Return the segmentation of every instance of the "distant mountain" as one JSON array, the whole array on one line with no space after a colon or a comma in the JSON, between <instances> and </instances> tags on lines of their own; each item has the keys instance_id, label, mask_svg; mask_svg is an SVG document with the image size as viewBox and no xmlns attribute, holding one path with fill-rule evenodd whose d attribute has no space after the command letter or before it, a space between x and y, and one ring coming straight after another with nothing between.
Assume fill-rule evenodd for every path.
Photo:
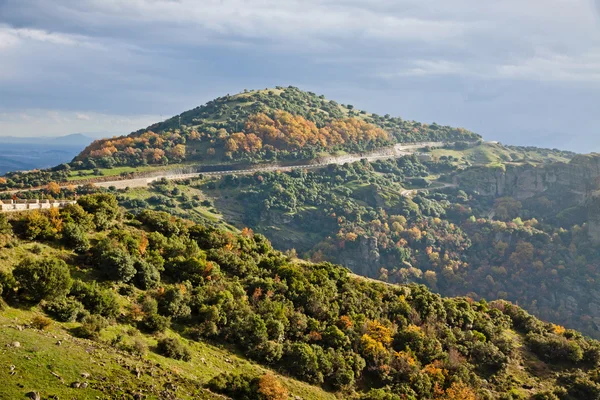
<instances>
[{"instance_id":1,"label":"distant mountain","mask_svg":"<svg viewBox=\"0 0 600 400\"><path fill-rule=\"evenodd\" d=\"M27 170L46 168L71 161L79 152L94 140L92 137L79 133L64 136L54 137L49 136L37 137L28 137L0 136L0 175L10 171Z\"/></svg>"}]
</instances>

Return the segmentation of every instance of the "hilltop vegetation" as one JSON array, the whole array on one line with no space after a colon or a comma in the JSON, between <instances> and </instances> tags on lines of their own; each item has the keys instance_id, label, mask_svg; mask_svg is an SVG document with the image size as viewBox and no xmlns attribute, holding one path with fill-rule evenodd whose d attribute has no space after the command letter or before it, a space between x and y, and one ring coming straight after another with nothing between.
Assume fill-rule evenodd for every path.
<instances>
[{"instance_id":1,"label":"hilltop vegetation","mask_svg":"<svg viewBox=\"0 0 600 400\"><path fill-rule=\"evenodd\" d=\"M31 327L41 329L51 324L62 336L66 332L100 343L94 351L104 354L103 364L112 366L115 359L102 343L110 343L124 352L120 364L134 369L133 354L139 357L138 369L149 359L159 361L160 368L153 371L163 383L179 376L177 385L165 386L166 393L212 397L207 389L239 398L287 399L287 392L303 387L285 378L266 374L256 367L237 368L213 378L190 379L192 371L203 371L207 358L198 359L200 348L207 355L207 343L232 345L249 359L346 398L373 399L430 398L441 399L514 398L598 398L600 391L596 370L600 360L600 344L559 326L544 323L506 301L476 302L468 298L442 298L420 285L392 286L351 277L346 269L329 263L302 263L273 249L266 238L247 229L234 233L177 218L163 212L145 211L136 216L123 214L112 194L98 194L81 197L80 204L46 213L32 212L9 218L0 214L4 247L2 251L2 295L8 304L0 314L3 320L11 315L26 317L42 311L58 322L53 323L37 316ZM44 393L71 393L60 380L28 381L43 384ZM44 332L9 330L11 339L31 345L31 340ZM325 399L327 394L304 388L302 396ZM108 388L102 381L94 382L92 395ZM154 389L137 382L136 389L152 396ZM0 390L19 394L19 387L9 383ZM25 358L13 358L19 370L27 367ZM161 368L176 361L176 371L166 372ZM70 338L68 348L77 350L79 342ZM12 346L10 354L18 355L18 347ZM53 349L53 356L66 357Z\"/></svg>"},{"instance_id":2,"label":"hilltop vegetation","mask_svg":"<svg viewBox=\"0 0 600 400\"><path fill-rule=\"evenodd\" d=\"M463 129L417 123L387 116L382 117L356 110L350 105L344 106L309 92L305 92L293 87L247 92L236 95L222 97L175 117L124 137L96 141L82 152L73 164L75 168L111 167L115 166L177 163L184 160L200 162L233 161L253 162L283 160L312 159L322 152L348 151L357 152L370 150L397 142L414 142L428 140L463 141L478 141L480 136Z\"/></svg>"}]
</instances>

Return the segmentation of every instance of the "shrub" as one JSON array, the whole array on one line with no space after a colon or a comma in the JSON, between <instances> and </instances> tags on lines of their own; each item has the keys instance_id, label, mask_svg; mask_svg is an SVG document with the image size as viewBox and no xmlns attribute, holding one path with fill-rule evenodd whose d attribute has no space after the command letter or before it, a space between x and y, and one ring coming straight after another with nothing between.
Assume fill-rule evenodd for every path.
<instances>
[{"instance_id":1,"label":"shrub","mask_svg":"<svg viewBox=\"0 0 600 400\"><path fill-rule=\"evenodd\" d=\"M553 335L547 336L531 333L527 335L527 343L533 352L543 359L552 362L578 362L582 360L584 354L582 349L575 341L571 341L563 337Z\"/></svg>"},{"instance_id":2,"label":"shrub","mask_svg":"<svg viewBox=\"0 0 600 400\"><path fill-rule=\"evenodd\" d=\"M73 322L82 318L85 314L85 309L82 303L76 300L64 297L47 303L43 307L44 311L60 322Z\"/></svg>"},{"instance_id":3,"label":"shrub","mask_svg":"<svg viewBox=\"0 0 600 400\"><path fill-rule=\"evenodd\" d=\"M252 400L257 399L256 377L244 374L227 373L223 373L214 377L208 382L207 387L214 392L222 394L234 399L245 400Z\"/></svg>"},{"instance_id":4,"label":"shrub","mask_svg":"<svg viewBox=\"0 0 600 400\"><path fill-rule=\"evenodd\" d=\"M83 196L78 199L78 205L82 207L88 213L92 214L94 223L99 230L104 230L110 227L120 216L120 209L117 201L114 195L110 194L104 194L95 194Z\"/></svg>"},{"instance_id":5,"label":"shrub","mask_svg":"<svg viewBox=\"0 0 600 400\"><path fill-rule=\"evenodd\" d=\"M77 336L84 338L93 339L98 339L100 334L102 330L108 326L108 321L103 317L99 315L90 315L85 317L80 327L76 331Z\"/></svg>"},{"instance_id":6,"label":"shrub","mask_svg":"<svg viewBox=\"0 0 600 400\"><path fill-rule=\"evenodd\" d=\"M164 316L154 313L146 315L140 323L140 329L144 330L148 332L153 333L164 332L170 325L171 321L169 317Z\"/></svg>"},{"instance_id":7,"label":"shrub","mask_svg":"<svg viewBox=\"0 0 600 400\"><path fill-rule=\"evenodd\" d=\"M39 315L33 318L31 322L31 326L35 329L43 330L49 327L52 323L52 322L49 318Z\"/></svg>"},{"instance_id":8,"label":"shrub","mask_svg":"<svg viewBox=\"0 0 600 400\"><path fill-rule=\"evenodd\" d=\"M61 297L66 295L71 287L72 283L68 266L64 261L57 259L48 257L38 260L28 258L19 263L13 272L13 276L19 284L20 289L25 293L26 297L34 301L49 300Z\"/></svg>"},{"instance_id":9,"label":"shrub","mask_svg":"<svg viewBox=\"0 0 600 400\"><path fill-rule=\"evenodd\" d=\"M120 347L124 350L136 356L141 357L145 356L147 354L148 348L147 344L146 344L141 338L137 337L133 339L133 343L131 344L122 344Z\"/></svg>"},{"instance_id":10,"label":"shrub","mask_svg":"<svg viewBox=\"0 0 600 400\"><path fill-rule=\"evenodd\" d=\"M90 247L90 243L86 233L80 226L74 223L65 224L62 232L65 243L79 253L83 253L87 251Z\"/></svg>"},{"instance_id":11,"label":"shrub","mask_svg":"<svg viewBox=\"0 0 600 400\"><path fill-rule=\"evenodd\" d=\"M157 349L159 353L167 357L179 360L190 361L192 357L191 351L176 338L172 338L166 337L158 341Z\"/></svg>"},{"instance_id":12,"label":"shrub","mask_svg":"<svg viewBox=\"0 0 600 400\"><path fill-rule=\"evenodd\" d=\"M127 283L135 276L136 272L133 259L120 243L114 241L109 239L105 239L98 243L93 250L95 263L98 270L108 279L115 281Z\"/></svg>"},{"instance_id":13,"label":"shrub","mask_svg":"<svg viewBox=\"0 0 600 400\"><path fill-rule=\"evenodd\" d=\"M83 304L87 310L94 314L98 314L109 318L117 316L120 308L116 297L112 291L102 289L94 282L89 285L81 281L75 281L71 290L71 294Z\"/></svg>"}]
</instances>

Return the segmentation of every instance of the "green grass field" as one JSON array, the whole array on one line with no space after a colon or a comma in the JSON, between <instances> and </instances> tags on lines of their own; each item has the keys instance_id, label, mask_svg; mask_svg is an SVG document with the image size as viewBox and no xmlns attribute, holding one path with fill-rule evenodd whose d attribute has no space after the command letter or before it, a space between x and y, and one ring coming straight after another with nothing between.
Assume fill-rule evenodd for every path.
<instances>
[{"instance_id":1,"label":"green grass field","mask_svg":"<svg viewBox=\"0 0 600 400\"><path fill-rule=\"evenodd\" d=\"M155 353L156 337L132 333L130 326L114 325L104 331L100 343L74 337L69 332L77 323L64 324L53 322L47 330L39 330L28 327L33 317L41 313L36 309L31 310L8 308L0 313L0 378L3 382L0 386L0 399L23 399L27 393L33 391L39 392L44 399L54 395L61 399L106 399L133 398L134 393L142 393L150 399L167 398L190 399L220 399L224 398L204 389L204 385L213 377L224 372L242 372L259 375L264 374L267 370L224 348L201 342L195 342L182 339L192 350L194 356L190 362L179 361L163 357ZM326 392L321 389L284 376L277 377L285 385L293 396L299 396L304 399L335 399L334 395ZM120 350L114 345L116 336L125 337L124 342L131 341L134 337L145 342L150 349L146 356L138 357ZM89 384L86 388L72 388L75 382ZM13 347L13 342L19 342L20 347ZM82 377L82 373L91 374L88 378ZM178 335L170 331L167 335Z\"/></svg>"}]
</instances>

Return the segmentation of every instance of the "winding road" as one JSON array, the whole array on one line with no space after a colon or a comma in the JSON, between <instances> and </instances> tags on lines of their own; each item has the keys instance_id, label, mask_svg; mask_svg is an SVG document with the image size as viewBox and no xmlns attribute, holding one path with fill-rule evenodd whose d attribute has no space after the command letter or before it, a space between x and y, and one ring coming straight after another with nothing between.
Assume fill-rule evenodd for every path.
<instances>
[{"instance_id":1,"label":"winding road","mask_svg":"<svg viewBox=\"0 0 600 400\"><path fill-rule=\"evenodd\" d=\"M201 176L215 176L231 174L250 174L263 171L290 171L296 169L315 169L322 168L328 165L335 164L342 165L346 163L352 163L365 159L369 161L373 161L382 159L397 158L413 154L420 148L429 147L439 147L448 144L444 142L421 142L419 143L403 143L397 144L392 147L383 148L368 153L354 154L350 154L339 156L330 156L317 159L317 163L300 165L274 165L262 166L258 165L250 169L238 170L232 169L228 170L182 174L174 174L164 170L164 173L146 177L135 178L110 181L94 182L94 185L100 187L115 187L118 189L144 187L155 181L163 179L172 180L178 180L194 178ZM410 196L418 191L427 189L403 190L402 196ZM3 192L16 193L20 191L35 190L35 189L15 190ZM83 186L83 184L78 184L72 183L61 187L76 186Z\"/></svg>"}]
</instances>

